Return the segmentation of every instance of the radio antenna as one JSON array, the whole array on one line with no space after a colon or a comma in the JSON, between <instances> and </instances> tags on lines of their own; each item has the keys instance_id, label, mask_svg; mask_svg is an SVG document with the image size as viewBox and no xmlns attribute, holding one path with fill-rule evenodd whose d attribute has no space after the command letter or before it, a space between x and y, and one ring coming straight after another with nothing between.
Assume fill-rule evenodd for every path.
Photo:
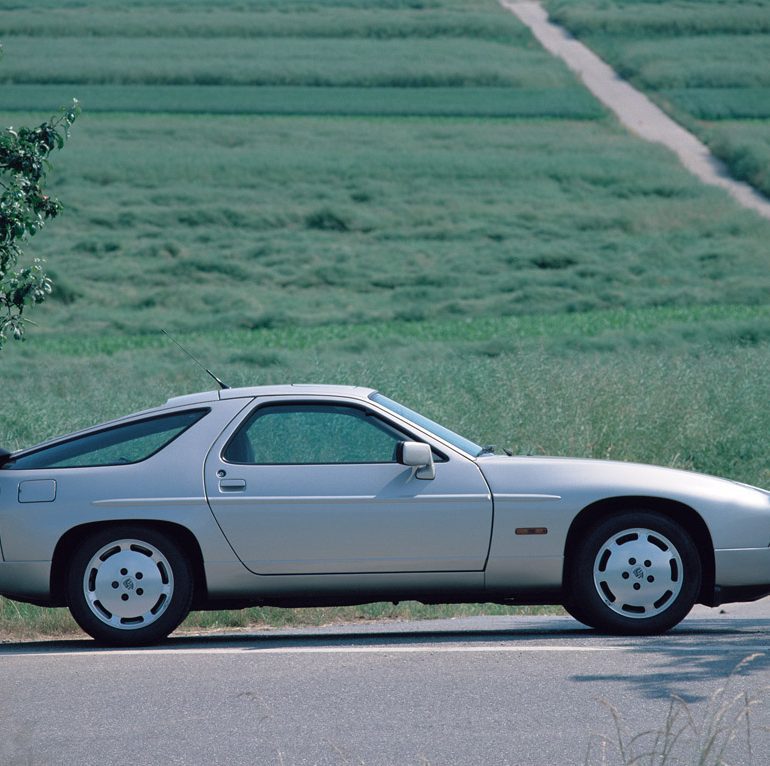
<instances>
[{"instance_id":1,"label":"radio antenna","mask_svg":"<svg viewBox=\"0 0 770 766\"><path fill-rule=\"evenodd\" d=\"M213 373L208 369L184 347L171 336L165 329L161 328L161 332L165 335L184 353L197 365L207 373L219 386L223 390L231 388L221 380Z\"/></svg>"}]
</instances>

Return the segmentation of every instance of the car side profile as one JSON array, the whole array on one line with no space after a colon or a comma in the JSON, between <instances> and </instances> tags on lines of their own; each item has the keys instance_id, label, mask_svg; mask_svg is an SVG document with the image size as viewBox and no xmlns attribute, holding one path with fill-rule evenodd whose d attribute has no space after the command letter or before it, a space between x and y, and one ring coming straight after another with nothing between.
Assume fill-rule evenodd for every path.
<instances>
[{"instance_id":1,"label":"car side profile","mask_svg":"<svg viewBox=\"0 0 770 766\"><path fill-rule=\"evenodd\" d=\"M433 603L561 604L583 624L615 634L663 633L683 619L693 605L752 600L770 593L770 492L714 477L653 466L566 458L498 456L368 387L283 385L220 390L172 398L163 405L13 453L0 453L0 595L45 606L68 606L79 625L99 642L116 645L147 644L164 639L192 610L269 605L288 607L411 600Z\"/></svg>"}]
</instances>

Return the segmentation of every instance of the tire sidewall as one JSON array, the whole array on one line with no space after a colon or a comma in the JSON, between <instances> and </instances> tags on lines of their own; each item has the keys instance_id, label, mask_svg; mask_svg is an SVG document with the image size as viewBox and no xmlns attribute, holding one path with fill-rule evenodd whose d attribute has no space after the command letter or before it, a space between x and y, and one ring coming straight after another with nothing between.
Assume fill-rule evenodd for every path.
<instances>
[{"instance_id":1,"label":"tire sidewall","mask_svg":"<svg viewBox=\"0 0 770 766\"><path fill-rule=\"evenodd\" d=\"M67 594L68 606L75 620L82 629L100 643L118 646L145 645L163 640L178 626L188 613L191 605L193 593L191 568L188 561L177 544L167 535L154 529L137 525L120 525L103 528L91 534L82 541L73 556L67 574ZM131 629L120 629L106 624L94 614L85 597L83 583L86 568L96 552L109 543L129 539L144 542L158 549L166 559L171 567L174 583L169 605L157 620L144 627Z\"/></svg>"},{"instance_id":2,"label":"tire sidewall","mask_svg":"<svg viewBox=\"0 0 770 766\"><path fill-rule=\"evenodd\" d=\"M701 588L702 566L695 543L684 528L668 517L658 512L640 509L625 511L607 518L595 525L580 542L568 570L567 596L565 600L573 606L586 624L606 632L633 635L645 635L665 632L678 623L687 615L697 599ZM681 590L669 607L659 614L644 618L625 617L611 610L600 597L594 582L594 564L601 547L616 534L635 528L644 528L657 532L668 539L675 548L682 562L683 578Z\"/></svg>"}]
</instances>

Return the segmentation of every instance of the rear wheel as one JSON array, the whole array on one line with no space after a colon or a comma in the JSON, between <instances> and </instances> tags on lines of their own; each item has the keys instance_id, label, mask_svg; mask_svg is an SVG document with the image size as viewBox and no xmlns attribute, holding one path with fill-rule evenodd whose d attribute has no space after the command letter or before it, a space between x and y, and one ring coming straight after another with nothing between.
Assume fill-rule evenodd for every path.
<instances>
[{"instance_id":1,"label":"rear wheel","mask_svg":"<svg viewBox=\"0 0 770 766\"><path fill-rule=\"evenodd\" d=\"M86 538L75 553L69 570L67 586L69 608L80 627L99 642L114 645L135 645L153 643L163 639L177 627L189 612L193 594L191 568L183 553L171 538L155 530L134 526L104 528Z\"/></svg>"},{"instance_id":2,"label":"rear wheel","mask_svg":"<svg viewBox=\"0 0 770 766\"><path fill-rule=\"evenodd\" d=\"M653 511L628 511L606 519L599 523L581 540L567 572L567 609L581 622L607 632L626 634L652 634L666 631L684 618L695 603L701 584L701 562L695 545L688 533L668 517Z\"/></svg>"}]
</instances>

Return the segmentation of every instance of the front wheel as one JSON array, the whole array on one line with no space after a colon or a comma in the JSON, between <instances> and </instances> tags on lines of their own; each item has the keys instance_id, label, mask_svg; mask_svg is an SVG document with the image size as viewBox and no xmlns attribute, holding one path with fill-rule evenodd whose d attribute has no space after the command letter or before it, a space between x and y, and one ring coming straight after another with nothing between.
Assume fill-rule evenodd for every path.
<instances>
[{"instance_id":1,"label":"front wheel","mask_svg":"<svg viewBox=\"0 0 770 766\"><path fill-rule=\"evenodd\" d=\"M189 612L193 594L191 566L172 538L154 530L132 526L104 528L86 538L75 553L68 573L67 592L70 611L81 628L99 642L112 645L136 645L153 643L163 639L177 627Z\"/></svg>"},{"instance_id":2,"label":"front wheel","mask_svg":"<svg viewBox=\"0 0 770 766\"><path fill-rule=\"evenodd\" d=\"M701 563L695 544L686 530L664 515L650 511L627 511L599 522L580 542L567 570L566 600L576 617L590 626L612 633L645 635L664 632L682 620L694 605L701 586Z\"/></svg>"}]
</instances>

